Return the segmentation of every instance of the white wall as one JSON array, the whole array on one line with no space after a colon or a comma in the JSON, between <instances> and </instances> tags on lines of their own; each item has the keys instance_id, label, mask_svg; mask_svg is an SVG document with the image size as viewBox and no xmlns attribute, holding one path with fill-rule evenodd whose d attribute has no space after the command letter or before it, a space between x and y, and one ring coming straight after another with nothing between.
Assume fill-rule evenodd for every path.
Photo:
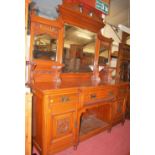
<instances>
[{"instance_id":1,"label":"white wall","mask_svg":"<svg viewBox=\"0 0 155 155\"><path fill-rule=\"evenodd\" d=\"M104 36L110 38L111 38L115 41L113 41L112 52L114 51L118 51L118 46L121 41L120 41L122 34L122 32L120 31L117 32L117 36L116 34L110 25L106 24L106 25L103 29L102 31Z\"/></svg>"}]
</instances>

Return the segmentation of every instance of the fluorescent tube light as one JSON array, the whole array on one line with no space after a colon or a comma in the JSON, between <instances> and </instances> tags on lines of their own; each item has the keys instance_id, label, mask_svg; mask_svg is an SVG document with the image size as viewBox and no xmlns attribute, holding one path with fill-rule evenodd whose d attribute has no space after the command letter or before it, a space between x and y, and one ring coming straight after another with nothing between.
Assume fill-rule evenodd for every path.
<instances>
[{"instance_id":1,"label":"fluorescent tube light","mask_svg":"<svg viewBox=\"0 0 155 155\"><path fill-rule=\"evenodd\" d=\"M89 36L78 33L77 36L82 38L91 40L92 38Z\"/></svg>"},{"instance_id":2,"label":"fluorescent tube light","mask_svg":"<svg viewBox=\"0 0 155 155\"><path fill-rule=\"evenodd\" d=\"M118 27L120 30L125 32L129 34L130 34L130 28L127 27L121 24L119 24Z\"/></svg>"}]
</instances>

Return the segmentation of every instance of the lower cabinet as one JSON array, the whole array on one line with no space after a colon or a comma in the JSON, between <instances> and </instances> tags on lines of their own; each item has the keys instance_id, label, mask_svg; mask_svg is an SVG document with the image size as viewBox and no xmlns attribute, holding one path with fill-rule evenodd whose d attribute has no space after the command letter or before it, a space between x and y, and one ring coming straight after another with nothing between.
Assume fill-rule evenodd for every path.
<instances>
[{"instance_id":1,"label":"lower cabinet","mask_svg":"<svg viewBox=\"0 0 155 155\"><path fill-rule=\"evenodd\" d=\"M61 94L61 92L60 92L57 94L52 94L48 96L49 101L48 102L48 108L46 111L48 110L50 114L49 113L47 122L48 133L48 147L47 151L49 154L50 155L52 153L58 152L70 146L72 146L75 144L76 130L77 111L78 99L78 94L76 90L72 91L66 91Z\"/></svg>"},{"instance_id":2,"label":"lower cabinet","mask_svg":"<svg viewBox=\"0 0 155 155\"><path fill-rule=\"evenodd\" d=\"M112 125L124 120L125 116L126 105L125 101L125 97L127 93L126 89L127 89L126 85L121 87L111 86L95 87L85 88L59 89L48 91L44 93L40 92L36 90L33 96L33 131L35 131L33 135L33 143L40 153L42 155L51 155L64 149L70 146L75 146L76 147L79 141L86 139L98 133L107 129L110 129Z\"/></svg>"},{"instance_id":3,"label":"lower cabinet","mask_svg":"<svg viewBox=\"0 0 155 155\"><path fill-rule=\"evenodd\" d=\"M115 124L121 121L124 122L125 118L126 110L127 97L128 93L128 85L119 85L116 90L117 91L116 96L116 101L114 105L113 120L113 124Z\"/></svg>"},{"instance_id":4,"label":"lower cabinet","mask_svg":"<svg viewBox=\"0 0 155 155\"><path fill-rule=\"evenodd\" d=\"M50 148L49 152L56 152L65 148L68 146L74 145L75 137L75 132L76 134L75 128L76 116L76 112L74 111L69 112L56 114L52 114L51 112L50 124L50 128L49 132L50 136Z\"/></svg>"}]
</instances>

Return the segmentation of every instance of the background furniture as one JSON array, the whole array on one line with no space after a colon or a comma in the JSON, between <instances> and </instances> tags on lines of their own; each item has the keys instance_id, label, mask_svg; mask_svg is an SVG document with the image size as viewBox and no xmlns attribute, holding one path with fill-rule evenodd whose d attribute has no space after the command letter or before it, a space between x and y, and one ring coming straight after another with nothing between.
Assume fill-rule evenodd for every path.
<instances>
[{"instance_id":1,"label":"background furniture","mask_svg":"<svg viewBox=\"0 0 155 155\"><path fill-rule=\"evenodd\" d=\"M130 82L130 46L124 43L120 43L119 46L118 58L117 65L116 80L120 82ZM126 100L126 114L127 118L130 118L130 92L128 89L128 94Z\"/></svg>"}]
</instances>

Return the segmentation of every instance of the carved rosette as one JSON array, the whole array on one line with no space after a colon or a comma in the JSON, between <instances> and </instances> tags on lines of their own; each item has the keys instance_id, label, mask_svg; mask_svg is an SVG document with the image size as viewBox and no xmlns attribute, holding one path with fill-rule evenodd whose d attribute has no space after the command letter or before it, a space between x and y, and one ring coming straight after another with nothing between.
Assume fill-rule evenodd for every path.
<instances>
[{"instance_id":1,"label":"carved rosette","mask_svg":"<svg viewBox=\"0 0 155 155\"><path fill-rule=\"evenodd\" d=\"M70 123L69 119L67 118L63 118L65 119L61 119L57 120L57 133L58 135L63 134L64 134L69 131Z\"/></svg>"}]
</instances>

